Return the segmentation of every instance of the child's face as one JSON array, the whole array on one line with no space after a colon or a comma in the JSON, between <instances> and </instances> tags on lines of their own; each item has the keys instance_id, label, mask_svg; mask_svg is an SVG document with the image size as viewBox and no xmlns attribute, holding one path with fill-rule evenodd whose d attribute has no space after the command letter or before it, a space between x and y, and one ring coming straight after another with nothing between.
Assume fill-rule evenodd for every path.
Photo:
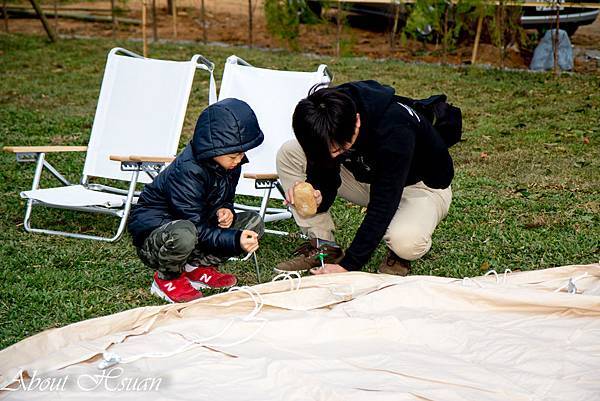
<instances>
[{"instance_id":1,"label":"child's face","mask_svg":"<svg viewBox=\"0 0 600 401\"><path fill-rule=\"evenodd\" d=\"M227 170L230 170L235 168L239 165L243 158L245 154L242 152L238 152L240 153L235 153L217 156L213 157L213 161L214 160L222 167Z\"/></svg>"}]
</instances>

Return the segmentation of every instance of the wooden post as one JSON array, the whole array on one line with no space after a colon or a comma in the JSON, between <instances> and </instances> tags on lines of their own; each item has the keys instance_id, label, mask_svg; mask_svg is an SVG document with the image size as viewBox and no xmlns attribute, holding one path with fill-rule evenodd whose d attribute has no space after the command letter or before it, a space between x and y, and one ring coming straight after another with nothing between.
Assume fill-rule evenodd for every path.
<instances>
[{"instance_id":1,"label":"wooden post","mask_svg":"<svg viewBox=\"0 0 600 401\"><path fill-rule=\"evenodd\" d=\"M340 53L341 51L340 47L341 33L341 27L342 7L341 0L338 0L337 3L336 24L337 22L336 36L336 40L335 57L338 58L340 57Z\"/></svg>"},{"instance_id":2,"label":"wooden post","mask_svg":"<svg viewBox=\"0 0 600 401\"><path fill-rule=\"evenodd\" d=\"M53 14L54 20L54 29L57 34L58 34L58 10L57 3L58 5L58 0L54 0L53 3L53 10L54 16Z\"/></svg>"},{"instance_id":3,"label":"wooden post","mask_svg":"<svg viewBox=\"0 0 600 401\"><path fill-rule=\"evenodd\" d=\"M504 27L505 19L504 21L505 15L505 11L506 13L504 2L506 0L500 0L499 5L499 9L500 15L499 22L500 26L499 33L500 42L501 60L501 67L505 68L505 55L506 57L505 50L505 25Z\"/></svg>"},{"instance_id":4,"label":"wooden post","mask_svg":"<svg viewBox=\"0 0 600 401\"><path fill-rule=\"evenodd\" d=\"M448 31L448 18L449 10L452 5L451 2L450 4L446 6L444 14L444 29L442 42L443 52L443 64L447 64L447 53Z\"/></svg>"},{"instance_id":5,"label":"wooden post","mask_svg":"<svg viewBox=\"0 0 600 401\"><path fill-rule=\"evenodd\" d=\"M147 18L146 5L146 0L142 0L142 28L143 50L143 56L147 58L148 52L147 40L146 27Z\"/></svg>"},{"instance_id":6,"label":"wooden post","mask_svg":"<svg viewBox=\"0 0 600 401\"><path fill-rule=\"evenodd\" d=\"M558 64L558 60L559 34L560 8L557 0L554 0L554 4L556 8L556 26L555 31L553 37L553 69L556 76L560 75L560 68Z\"/></svg>"},{"instance_id":7,"label":"wooden post","mask_svg":"<svg viewBox=\"0 0 600 401\"><path fill-rule=\"evenodd\" d=\"M390 49L393 50L395 46L395 37L397 32L399 20L400 10L400 3L396 0L394 1L395 7L395 9L393 26L390 38Z\"/></svg>"},{"instance_id":8,"label":"wooden post","mask_svg":"<svg viewBox=\"0 0 600 401\"><path fill-rule=\"evenodd\" d=\"M157 19L156 4L156 0L152 0L152 19L153 25L152 30L153 28L153 41L156 42L158 41Z\"/></svg>"},{"instance_id":9,"label":"wooden post","mask_svg":"<svg viewBox=\"0 0 600 401\"><path fill-rule=\"evenodd\" d=\"M5 0L3 0L3 10L4 28L5 32L9 32L8 16L7 5L7 1Z\"/></svg>"},{"instance_id":10,"label":"wooden post","mask_svg":"<svg viewBox=\"0 0 600 401\"><path fill-rule=\"evenodd\" d=\"M57 40L55 33L50 26L44 13L37 1L38 0L29 0L32 5L41 21L44 28L51 42L56 42Z\"/></svg>"},{"instance_id":11,"label":"wooden post","mask_svg":"<svg viewBox=\"0 0 600 401\"><path fill-rule=\"evenodd\" d=\"M482 9L478 18L476 34L475 40L472 53L471 63L473 66L476 62L478 50L482 28L484 14L483 9Z\"/></svg>"},{"instance_id":12,"label":"wooden post","mask_svg":"<svg viewBox=\"0 0 600 401\"><path fill-rule=\"evenodd\" d=\"M201 0L201 18L202 22L203 38L203 43L206 44L207 42L207 34L206 23L205 4L205 0Z\"/></svg>"},{"instance_id":13,"label":"wooden post","mask_svg":"<svg viewBox=\"0 0 600 401\"><path fill-rule=\"evenodd\" d=\"M172 8L173 14L172 12L173 20L173 37L176 38L177 38L177 7L176 0L172 0Z\"/></svg>"},{"instance_id":14,"label":"wooden post","mask_svg":"<svg viewBox=\"0 0 600 401\"><path fill-rule=\"evenodd\" d=\"M110 5L111 3L111 25L113 39L116 35L116 24L115 5L115 0L111 0Z\"/></svg>"},{"instance_id":15,"label":"wooden post","mask_svg":"<svg viewBox=\"0 0 600 401\"><path fill-rule=\"evenodd\" d=\"M252 0L248 0L248 29L249 41L249 45L252 49L253 45L253 15L252 4Z\"/></svg>"}]
</instances>

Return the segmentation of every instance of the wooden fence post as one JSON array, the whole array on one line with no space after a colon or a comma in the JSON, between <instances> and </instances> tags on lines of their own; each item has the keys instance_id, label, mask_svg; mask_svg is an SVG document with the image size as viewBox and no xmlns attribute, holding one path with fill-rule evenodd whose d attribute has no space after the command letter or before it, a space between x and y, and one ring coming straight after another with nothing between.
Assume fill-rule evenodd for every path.
<instances>
[{"instance_id":1,"label":"wooden fence post","mask_svg":"<svg viewBox=\"0 0 600 401\"><path fill-rule=\"evenodd\" d=\"M116 21L115 4L115 0L111 0L110 2L111 6L111 25L113 39L116 35Z\"/></svg>"},{"instance_id":2,"label":"wooden fence post","mask_svg":"<svg viewBox=\"0 0 600 401\"><path fill-rule=\"evenodd\" d=\"M554 0L554 5L556 8L556 25L553 37L553 69L556 76L560 75L560 69L558 63L558 52L559 42L560 12L560 6L558 1Z\"/></svg>"},{"instance_id":3,"label":"wooden fence post","mask_svg":"<svg viewBox=\"0 0 600 401\"><path fill-rule=\"evenodd\" d=\"M142 0L142 29L143 51L143 56L147 58L148 52L147 40L146 27L147 18L146 11L146 0Z\"/></svg>"},{"instance_id":4,"label":"wooden fence post","mask_svg":"<svg viewBox=\"0 0 600 401\"><path fill-rule=\"evenodd\" d=\"M472 53L471 63L473 66L476 62L478 50L482 28L484 13L482 8L482 10L478 18L476 34L475 40Z\"/></svg>"},{"instance_id":5,"label":"wooden fence post","mask_svg":"<svg viewBox=\"0 0 600 401\"><path fill-rule=\"evenodd\" d=\"M5 32L9 32L8 14L7 7L7 1L5 0L3 0L3 10L4 28Z\"/></svg>"},{"instance_id":6,"label":"wooden fence post","mask_svg":"<svg viewBox=\"0 0 600 401\"><path fill-rule=\"evenodd\" d=\"M153 28L152 26L153 32L153 41L156 42L158 41L157 18L156 4L156 0L152 0L152 16Z\"/></svg>"},{"instance_id":7,"label":"wooden fence post","mask_svg":"<svg viewBox=\"0 0 600 401\"><path fill-rule=\"evenodd\" d=\"M252 0L248 0L248 25L249 45L251 49L253 46L253 15L252 4Z\"/></svg>"},{"instance_id":8,"label":"wooden fence post","mask_svg":"<svg viewBox=\"0 0 600 401\"><path fill-rule=\"evenodd\" d=\"M390 37L390 49L394 51L395 45L395 40L398 27L400 12L400 4L399 0L392 0L395 8L394 13L394 19L393 26Z\"/></svg>"},{"instance_id":9,"label":"wooden fence post","mask_svg":"<svg viewBox=\"0 0 600 401\"><path fill-rule=\"evenodd\" d=\"M172 0L172 8L173 12L172 17L173 15L173 37L176 38L177 38L177 5L176 0Z\"/></svg>"},{"instance_id":10,"label":"wooden fence post","mask_svg":"<svg viewBox=\"0 0 600 401\"><path fill-rule=\"evenodd\" d=\"M337 3L336 24L337 22L336 36L336 40L335 57L338 58L340 57L341 47L340 49L341 31L342 6L341 1L342 0L338 0Z\"/></svg>"},{"instance_id":11,"label":"wooden fence post","mask_svg":"<svg viewBox=\"0 0 600 401\"><path fill-rule=\"evenodd\" d=\"M41 21L44 28L51 42L56 42L57 40L55 33L50 26L44 13L42 9L38 3L37 0L29 0L32 5Z\"/></svg>"},{"instance_id":12,"label":"wooden fence post","mask_svg":"<svg viewBox=\"0 0 600 401\"><path fill-rule=\"evenodd\" d=\"M206 23L205 4L205 0L201 0L201 18L203 34L203 43L206 44L207 42L207 34Z\"/></svg>"}]
</instances>

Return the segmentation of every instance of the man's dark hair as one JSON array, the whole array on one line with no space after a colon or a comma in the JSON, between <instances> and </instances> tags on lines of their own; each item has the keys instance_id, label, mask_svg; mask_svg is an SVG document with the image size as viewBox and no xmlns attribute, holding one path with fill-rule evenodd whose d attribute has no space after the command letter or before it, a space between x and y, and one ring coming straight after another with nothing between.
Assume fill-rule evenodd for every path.
<instances>
[{"instance_id":1,"label":"man's dark hair","mask_svg":"<svg viewBox=\"0 0 600 401\"><path fill-rule=\"evenodd\" d=\"M347 94L336 88L313 88L308 97L300 101L294 111L292 124L296 138L310 161L325 161L331 159L329 148L330 144L336 146L344 145L352 140L355 130L357 108L355 102Z\"/></svg>"}]
</instances>

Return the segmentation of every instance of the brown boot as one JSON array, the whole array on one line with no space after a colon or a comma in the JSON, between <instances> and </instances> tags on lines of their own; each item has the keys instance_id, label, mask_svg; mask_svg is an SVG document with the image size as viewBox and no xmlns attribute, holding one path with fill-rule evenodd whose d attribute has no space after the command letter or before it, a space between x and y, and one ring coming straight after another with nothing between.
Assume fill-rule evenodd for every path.
<instances>
[{"instance_id":1,"label":"brown boot","mask_svg":"<svg viewBox=\"0 0 600 401\"><path fill-rule=\"evenodd\" d=\"M341 260L344 255L343 251L335 242L313 239L311 239L294 251L292 259L285 261L279 263L274 269L276 272L305 271L316 267L321 266L321 260L319 254L323 254L323 263L337 264ZM317 248L317 240L319 245Z\"/></svg>"},{"instance_id":2,"label":"brown boot","mask_svg":"<svg viewBox=\"0 0 600 401\"><path fill-rule=\"evenodd\" d=\"M399 257L392 251L388 249L388 253L382 262L378 269L378 273L381 273L394 275L405 276L409 274L411 267L410 261L403 259Z\"/></svg>"}]
</instances>

